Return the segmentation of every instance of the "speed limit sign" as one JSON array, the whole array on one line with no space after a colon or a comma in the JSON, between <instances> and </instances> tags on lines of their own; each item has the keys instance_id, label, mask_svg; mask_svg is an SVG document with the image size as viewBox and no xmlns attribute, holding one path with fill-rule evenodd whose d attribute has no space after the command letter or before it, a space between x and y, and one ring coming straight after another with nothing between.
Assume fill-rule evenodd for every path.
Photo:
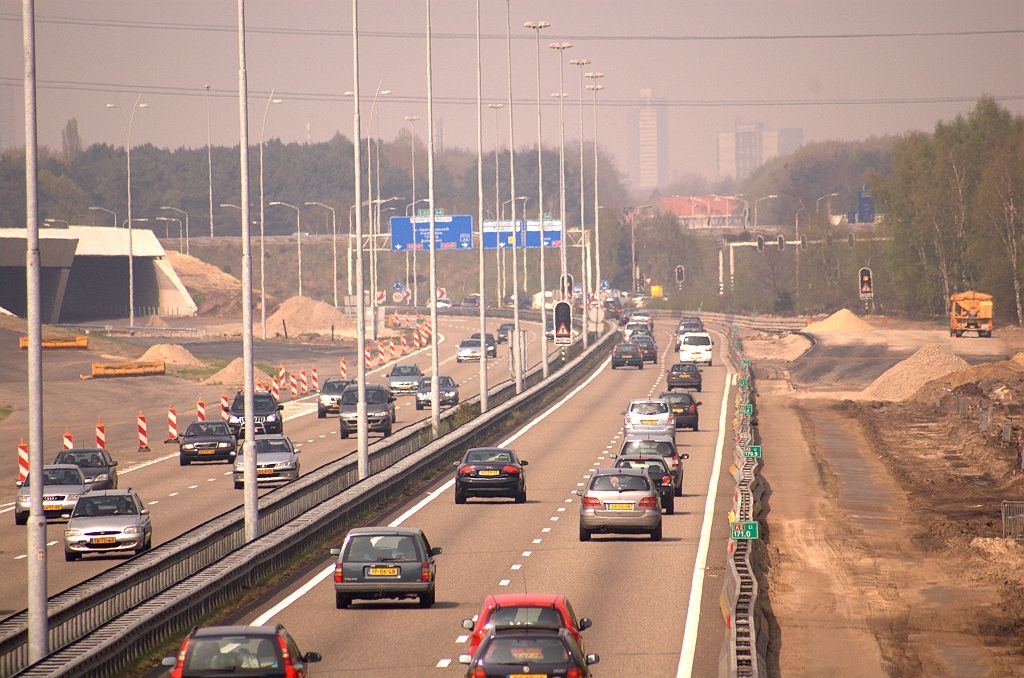
<instances>
[{"instance_id":1,"label":"speed limit sign","mask_svg":"<svg viewBox=\"0 0 1024 678\"><path fill-rule=\"evenodd\" d=\"M404 300L404 293L400 291L395 291L397 292L393 292L392 297L393 302L398 303Z\"/></svg>"}]
</instances>

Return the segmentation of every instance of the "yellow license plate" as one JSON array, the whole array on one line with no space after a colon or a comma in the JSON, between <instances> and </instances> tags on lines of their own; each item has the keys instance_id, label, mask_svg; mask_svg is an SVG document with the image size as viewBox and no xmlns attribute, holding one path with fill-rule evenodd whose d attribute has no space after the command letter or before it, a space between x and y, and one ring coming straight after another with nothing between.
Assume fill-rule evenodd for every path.
<instances>
[{"instance_id":1,"label":"yellow license plate","mask_svg":"<svg viewBox=\"0 0 1024 678\"><path fill-rule=\"evenodd\" d=\"M646 419L641 422L645 425L655 425L658 423L656 419Z\"/></svg>"},{"instance_id":2,"label":"yellow license plate","mask_svg":"<svg viewBox=\"0 0 1024 678\"><path fill-rule=\"evenodd\" d=\"M501 471L496 470L481 470L479 473L480 476L499 476Z\"/></svg>"},{"instance_id":3,"label":"yellow license plate","mask_svg":"<svg viewBox=\"0 0 1024 678\"><path fill-rule=\"evenodd\" d=\"M609 510L618 511L633 511L633 504L627 503L611 503L607 505Z\"/></svg>"},{"instance_id":4,"label":"yellow license plate","mask_svg":"<svg viewBox=\"0 0 1024 678\"><path fill-rule=\"evenodd\" d=\"M547 674L509 674L509 678L547 678Z\"/></svg>"},{"instance_id":5,"label":"yellow license plate","mask_svg":"<svg viewBox=\"0 0 1024 678\"><path fill-rule=\"evenodd\" d=\"M370 567L368 572L369 576L398 576L399 572L398 568L394 567Z\"/></svg>"},{"instance_id":6,"label":"yellow license plate","mask_svg":"<svg viewBox=\"0 0 1024 678\"><path fill-rule=\"evenodd\" d=\"M272 469L258 469L258 475L272 475L275 471Z\"/></svg>"},{"instance_id":7,"label":"yellow license plate","mask_svg":"<svg viewBox=\"0 0 1024 678\"><path fill-rule=\"evenodd\" d=\"M199 454L202 455L211 455L215 453L215 450L199 450Z\"/></svg>"},{"instance_id":8,"label":"yellow license plate","mask_svg":"<svg viewBox=\"0 0 1024 678\"><path fill-rule=\"evenodd\" d=\"M404 390L411 390L413 386L409 385L404 385L400 387Z\"/></svg>"},{"instance_id":9,"label":"yellow license plate","mask_svg":"<svg viewBox=\"0 0 1024 678\"><path fill-rule=\"evenodd\" d=\"M90 543L98 545L103 544L111 544L116 543L116 539L113 537L98 537L90 540Z\"/></svg>"},{"instance_id":10,"label":"yellow license plate","mask_svg":"<svg viewBox=\"0 0 1024 678\"><path fill-rule=\"evenodd\" d=\"M44 511L58 511L62 510L62 504L44 504Z\"/></svg>"},{"instance_id":11,"label":"yellow license plate","mask_svg":"<svg viewBox=\"0 0 1024 678\"><path fill-rule=\"evenodd\" d=\"M684 409L680 408L674 408L672 409L673 413L684 413Z\"/></svg>"}]
</instances>

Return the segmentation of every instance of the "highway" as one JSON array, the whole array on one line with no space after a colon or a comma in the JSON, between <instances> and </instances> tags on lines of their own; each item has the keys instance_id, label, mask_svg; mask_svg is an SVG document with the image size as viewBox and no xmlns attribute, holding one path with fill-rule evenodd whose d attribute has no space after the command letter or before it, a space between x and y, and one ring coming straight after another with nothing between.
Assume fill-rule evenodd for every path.
<instances>
[{"instance_id":1,"label":"highway","mask_svg":"<svg viewBox=\"0 0 1024 678\"><path fill-rule=\"evenodd\" d=\"M119 488L133 487L151 510L155 546L241 504L242 492L233 489L229 464L194 464L186 468L179 465L176 445L162 445L166 432L165 412L160 412L159 424L150 424L151 452L140 454L131 443L109 447L113 458L119 461ZM64 398L81 406L61 412L60 428L66 425L90 434L86 441L77 438L78 446L93 445L92 430L96 420L131 419L140 406L132 393L144 380L81 381L75 376L56 387L52 381L45 385L48 405L61 398L55 392L67 388ZM285 432L301 451L300 459L302 474L356 451L355 439L339 440L337 418L317 419L315 394L291 401L285 397ZM14 525L13 502L16 489L13 482L0 489L0 615L9 615L26 608L26 527ZM48 527L48 589L50 596L124 561L125 555L93 556L68 564L63 556L63 523L51 522ZM460 386L460 399L466 399L478 393L479 363L457 363L454 357L460 340L479 330L479 318L444 317L438 321L440 372L452 376ZM396 403L397 429L429 417L429 410L417 411L412 397L400 397ZM506 343L498 346L498 358L490 360L488 373L491 386L509 378ZM209 392L211 388L169 377L152 378L179 392ZM526 323L531 363L540 360L539 325ZM407 360L418 364L426 374L430 374L430 350L424 349ZM5 441L25 435L15 429L10 417L0 430ZM178 425L181 433L196 416L190 406L188 413L179 410ZM384 376L395 362L373 370L369 381L385 382ZM338 375L337 359L325 368L321 365L320 379ZM81 394L97 388L116 395L100 399ZM208 398L208 417L219 417L219 406ZM493 333L505 319L488 320L488 330ZM147 384L143 398L153 399L154 384ZM51 461L58 449L56 445L45 456ZM349 377L354 376L355 366L350 356ZM370 434L371 444L380 439L379 434ZM52 415L47 430L56 429ZM261 494L273 489L265 486Z\"/></svg>"},{"instance_id":2,"label":"highway","mask_svg":"<svg viewBox=\"0 0 1024 678\"><path fill-rule=\"evenodd\" d=\"M721 409L729 405L729 374L723 360L725 341L717 339L715 367L704 367L700 432L679 431L677 441L686 454L683 496L675 499L676 515L664 517L664 541L654 543L645 536L596 536L588 544L578 541L578 490L594 470L614 463L607 456L621 444L622 411L630 398L657 395L665 386L663 367L675 360L669 322L657 326L663 364L642 370L611 370L607 360L572 392L498 444L512 447L527 461L527 504L517 505L508 500L473 500L456 507L449 476L379 520L380 524L420 527L443 554L437 557L437 603L430 609L419 609L416 602L358 602L343 611L335 608L332 558L327 554L237 619L238 623L283 623L304 651L320 651L324 661L311 667L314 676L461 675L466 671L457 658L468 646L460 621L475 616L485 596L494 593L566 593L578 616L591 618L594 626L584 634L587 650L601 655L595 676L714 676L725 627L718 604L728 535L725 517L731 502L730 458L720 454L731 423ZM689 655L682 658L685 628ZM708 559L698 562L698 550Z\"/></svg>"}]
</instances>

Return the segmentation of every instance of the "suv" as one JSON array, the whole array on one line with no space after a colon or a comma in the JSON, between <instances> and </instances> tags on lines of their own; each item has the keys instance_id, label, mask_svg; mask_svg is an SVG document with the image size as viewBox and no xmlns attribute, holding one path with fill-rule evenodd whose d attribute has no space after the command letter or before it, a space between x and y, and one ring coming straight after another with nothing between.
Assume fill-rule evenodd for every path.
<instances>
[{"instance_id":1,"label":"suv","mask_svg":"<svg viewBox=\"0 0 1024 678\"><path fill-rule=\"evenodd\" d=\"M344 609L355 599L397 599L418 598L421 609L434 605L436 568L433 557L441 554L441 548L432 548L421 529L414 528L363 527L353 529L347 534L341 547L331 549L330 554L338 556L334 578L337 609Z\"/></svg>"},{"instance_id":2,"label":"suv","mask_svg":"<svg viewBox=\"0 0 1024 678\"><path fill-rule=\"evenodd\" d=\"M385 437L391 435L396 416L394 403L395 399L384 385L378 384L365 384L368 431L382 432ZM340 401L340 439L346 439L350 433L358 432L357 404L358 400L358 385L349 385L342 394Z\"/></svg>"},{"instance_id":3,"label":"suv","mask_svg":"<svg viewBox=\"0 0 1024 678\"><path fill-rule=\"evenodd\" d=\"M398 365L394 366L387 376L387 390L392 396L402 394L415 394L419 387L423 375L418 365Z\"/></svg>"},{"instance_id":4,"label":"suv","mask_svg":"<svg viewBox=\"0 0 1024 678\"><path fill-rule=\"evenodd\" d=\"M340 411L340 396L347 386L354 384L356 380L344 379L340 378L328 378L321 386L318 401L318 418L325 418L328 413L332 412L336 413Z\"/></svg>"},{"instance_id":5,"label":"suv","mask_svg":"<svg viewBox=\"0 0 1024 678\"><path fill-rule=\"evenodd\" d=\"M301 653L296 643L279 623L275 626L226 626L199 628L195 627L185 639L177 656L165 657L162 661L163 666L173 667L169 678L198 678L222 674L228 675L307 678L308 674L308 664L321 661L321 655L315 652Z\"/></svg>"},{"instance_id":6,"label":"suv","mask_svg":"<svg viewBox=\"0 0 1024 678\"><path fill-rule=\"evenodd\" d=\"M279 404L272 394L264 392L256 392L254 396L254 412L255 428L257 433L269 433L283 434L283 418L280 413L284 406ZM228 425L237 440L244 437L244 397L242 393L237 393L229 411Z\"/></svg>"},{"instance_id":7,"label":"suv","mask_svg":"<svg viewBox=\"0 0 1024 678\"><path fill-rule=\"evenodd\" d=\"M688 332L679 337L679 361L684 362L703 363L709 366L712 365L713 342L709 334L705 332Z\"/></svg>"}]
</instances>

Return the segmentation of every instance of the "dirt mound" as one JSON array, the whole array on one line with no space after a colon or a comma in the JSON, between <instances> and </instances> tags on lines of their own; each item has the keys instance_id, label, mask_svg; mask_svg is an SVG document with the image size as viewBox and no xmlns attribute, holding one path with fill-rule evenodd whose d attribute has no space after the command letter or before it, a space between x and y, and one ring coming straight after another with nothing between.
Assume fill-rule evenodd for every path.
<instances>
[{"instance_id":1,"label":"dirt mound","mask_svg":"<svg viewBox=\"0 0 1024 678\"><path fill-rule=\"evenodd\" d=\"M286 325L288 337L296 337L303 334L330 334L333 324L336 333L355 327L355 320L346 316L343 312L327 303L300 296L294 296L284 301L273 314L267 318L268 333L283 334Z\"/></svg>"},{"instance_id":2,"label":"dirt mound","mask_svg":"<svg viewBox=\"0 0 1024 678\"><path fill-rule=\"evenodd\" d=\"M146 327L155 328L169 328L170 324L168 323L159 316L155 315L150 316L146 323Z\"/></svg>"},{"instance_id":3,"label":"dirt mound","mask_svg":"<svg viewBox=\"0 0 1024 678\"><path fill-rule=\"evenodd\" d=\"M743 339L743 349L747 358L754 360L777 360L792 361L798 358L812 346L811 342L805 337L796 334L786 333L781 335L777 334L759 332L748 338Z\"/></svg>"},{"instance_id":4,"label":"dirt mound","mask_svg":"<svg viewBox=\"0 0 1024 678\"><path fill-rule=\"evenodd\" d=\"M139 360L144 361L158 361L162 360L171 365L186 367L205 367L205 364L184 347L176 344L156 344L148 349Z\"/></svg>"},{"instance_id":5,"label":"dirt mound","mask_svg":"<svg viewBox=\"0 0 1024 678\"><path fill-rule=\"evenodd\" d=\"M893 401L903 401L909 399L923 386L932 380L969 367L968 363L940 345L930 345L922 348L908 358L898 363L881 375L860 394L862 398L870 400Z\"/></svg>"},{"instance_id":6,"label":"dirt mound","mask_svg":"<svg viewBox=\"0 0 1024 678\"><path fill-rule=\"evenodd\" d=\"M166 254L168 261L198 306L198 315L219 317L236 315L240 317L242 308L242 285L239 279L195 257L168 250ZM260 302L258 288L253 295L254 307L258 313ZM269 309L274 307L276 302L268 296L267 303Z\"/></svg>"},{"instance_id":7,"label":"dirt mound","mask_svg":"<svg viewBox=\"0 0 1024 678\"><path fill-rule=\"evenodd\" d=\"M1019 405L1024 403L1024 365L1014 360L980 364L943 375L925 384L914 395L912 400L923 403L934 403L933 389L939 390L947 383L952 390L970 384L976 385L977 393L971 388L969 395L981 395L993 401L1008 405L1012 403Z\"/></svg>"},{"instance_id":8,"label":"dirt mound","mask_svg":"<svg viewBox=\"0 0 1024 678\"><path fill-rule=\"evenodd\" d=\"M843 309L836 312L824 320L813 323L804 328L804 332L858 332L873 331L874 329L869 323L858 317L848 309Z\"/></svg>"},{"instance_id":9,"label":"dirt mound","mask_svg":"<svg viewBox=\"0 0 1024 678\"><path fill-rule=\"evenodd\" d=\"M232 389L241 389L244 385L244 375L243 362L242 358L236 358L224 368L212 376L202 382L203 384L214 385L222 385ZM256 382L260 382L269 383L273 378L257 368L254 368L254 377Z\"/></svg>"}]
</instances>

